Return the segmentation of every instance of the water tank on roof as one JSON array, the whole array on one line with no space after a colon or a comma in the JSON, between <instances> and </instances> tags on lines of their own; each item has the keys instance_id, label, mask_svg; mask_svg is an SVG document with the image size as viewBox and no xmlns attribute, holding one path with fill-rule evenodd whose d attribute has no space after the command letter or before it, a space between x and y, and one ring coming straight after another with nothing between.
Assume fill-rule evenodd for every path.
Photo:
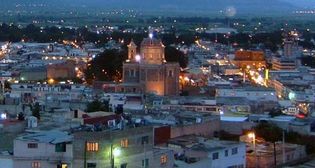
<instances>
[{"instance_id":1,"label":"water tank on roof","mask_svg":"<svg viewBox=\"0 0 315 168\"><path fill-rule=\"evenodd\" d=\"M37 126L38 119L36 117L32 116L28 117L28 118L27 122L28 120L27 124L28 122L27 127L30 128L36 128Z\"/></svg>"}]
</instances>

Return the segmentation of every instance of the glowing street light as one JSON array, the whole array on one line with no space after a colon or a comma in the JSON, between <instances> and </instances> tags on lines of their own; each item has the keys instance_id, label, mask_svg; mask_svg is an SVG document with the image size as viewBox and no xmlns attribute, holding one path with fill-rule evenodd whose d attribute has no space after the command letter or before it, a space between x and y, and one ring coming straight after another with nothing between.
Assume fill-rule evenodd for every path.
<instances>
[{"instance_id":1,"label":"glowing street light","mask_svg":"<svg viewBox=\"0 0 315 168\"><path fill-rule=\"evenodd\" d=\"M7 119L7 114L6 113L2 113L0 116L0 119L4 120Z\"/></svg>"},{"instance_id":2,"label":"glowing street light","mask_svg":"<svg viewBox=\"0 0 315 168\"><path fill-rule=\"evenodd\" d=\"M140 62L141 60L141 56L140 55L136 55L135 58L136 62Z\"/></svg>"},{"instance_id":3,"label":"glowing street light","mask_svg":"<svg viewBox=\"0 0 315 168\"><path fill-rule=\"evenodd\" d=\"M113 144L111 144L111 168L115 168L115 156L116 158L120 156L121 154L122 153L120 148L119 147L113 148Z\"/></svg>"},{"instance_id":4,"label":"glowing street light","mask_svg":"<svg viewBox=\"0 0 315 168\"><path fill-rule=\"evenodd\" d=\"M119 148L115 148L113 151L113 156L116 157L120 156L121 154L121 149Z\"/></svg>"},{"instance_id":5,"label":"glowing street light","mask_svg":"<svg viewBox=\"0 0 315 168\"><path fill-rule=\"evenodd\" d=\"M56 81L55 80L51 78L51 79L48 80L49 85L50 84L52 84Z\"/></svg>"},{"instance_id":6,"label":"glowing street light","mask_svg":"<svg viewBox=\"0 0 315 168\"><path fill-rule=\"evenodd\" d=\"M154 38L153 37L153 33L150 33L149 36L150 39Z\"/></svg>"},{"instance_id":7,"label":"glowing street light","mask_svg":"<svg viewBox=\"0 0 315 168\"><path fill-rule=\"evenodd\" d=\"M254 148L255 160L255 167L257 167L257 157L256 142L256 136L254 132L251 132L247 134L248 138L252 139Z\"/></svg>"}]
</instances>

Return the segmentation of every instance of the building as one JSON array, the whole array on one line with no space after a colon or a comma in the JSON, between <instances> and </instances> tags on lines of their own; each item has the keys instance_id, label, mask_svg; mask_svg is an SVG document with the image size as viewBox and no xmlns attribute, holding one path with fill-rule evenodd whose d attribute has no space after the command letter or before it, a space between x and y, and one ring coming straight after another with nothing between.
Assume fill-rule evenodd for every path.
<instances>
[{"instance_id":1,"label":"building","mask_svg":"<svg viewBox=\"0 0 315 168\"><path fill-rule=\"evenodd\" d=\"M283 55L287 57L289 57L293 56L293 46L296 44L291 40L285 40L284 43L284 54Z\"/></svg>"},{"instance_id":2,"label":"building","mask_svg":"<svg viewBox=\"0 0 315 168\"><path fill-rule=\"evenodd\" d=\"M60 78L65 79L71 79L76 77L76 70L75 72L76 66L74 61L67 61L64 63L48 65L47 68L47 78L50 79L56 79Z\"/></svg>"},{"instance_id":3,"label":"building","mask_svg":"<svg viewBox=\"0 0 315 168\"><path fill-rule=\"evenodd\" d=\"M165 103L159 107L164 110L172 110L177 111L175 110L187 111L204 112L219 115L219 109L216 103L216 100L202 97L177 97L173 99L170 99L169 103Z\"/></svg>"},{"instance_id":4,"label":"building","mask_svg":"<svg viewBox=\"0 0 315 168\"><path fill-rule=\"evenodd\" d=\"M255 154L253 145L249 145L247 151L248 151L246 155L247 165L248 168L258 168L275 167L274 154L274 148L273 144L269 143L265 143L261 144L257 144L256 147L256 156ZM284 145L280 142L276 142L275 148L276 154L276 162L277 166L282 167L281 165L286 164L286 163L291 164L295 162L293 161L299 161L303 159L305 159L306 155L305 146L294 144L285 143ZM285 151L282 150L284 149Z\"/></svg>"},{"instance_id":5,"label":"building","mask_svg":"<svg viewBox=\"0 0 315 168\"><path fill-rule=\"evenodd\" d=\"M34 68L29 68L25 69L20 72L20 80L23 81L37 81L46 80L47 76L47 74L46 67L36 67Z\"/></svg>"},{"instance_id":6,"label":"building","mask_svg":"<svg viewBox=\"0 0 315 168\"><path fill-rule=\"evenodd\" d=\"M248 100L257 101L263 101L261 100L268 101L277 101L277 96L275 90L271 88L259 87L240 87L232 88L234 87L230 87L228 88L217 88L216 93L216 97L244 97L248 99Z\"/></svg>"},{"instance_id":7,"label":"building","mask_svg":"<svg viewBox=\"0 0 315 168\"><path fill-rule=\"evenodd\" d=\"M179 95L179 76L180 68L178 63L167 63L165 59L165 55L164 50L165 46L162 44L161 40L157 39L150 35L150 37L143 40L141 44L139 56L137 53L137 48L136 44L132 40L128 47L128 58L123 65L123 77L122 92L133 92L154 93L158 95Z\"/></svg>"},{"instance_id":8,"label":"building","mask_svg":"<svg viewBox=\"0 0 315 168\"><path fill-rule=\"evenodd\" d=\"M33 168L64 168L68 168L72 167L73 150L72 147L72 136L66 133L57 131L45 131L41 132L35 132L27 133L18 137L14 141L14 149L13 162L14 168L28 167Z\"/></svg>"},{"instance_id":9,"label":"building","mask_svg":"<svg viewBox=\"0 0 315 168\"><path fill-rule=\"evenodd\" d=\"M74 167L79 168L83 168L85 163L88 168L98 168L111 167L112 162L110 158L112 153L111 146L113 150L119 149L121 155L114 158L114 164L116 167L127 168L125 167L160 168L172 168L174 164L173 153L171 150L165 149L160 149L153 147L153 127L139 127L135 128L122 130L112 131L109 130L101 132L75 132L74 135L75 142L74 143Z\"/></svg>"},{"instance_id":10,"label":"building","mask_svg":"<svg viewBox=\"0 0 315 168\"><path fill-rule=\"evenodd\" d=\"M246 168L246 147L245 143L233 141L226 141L210 139L206 139L202 137L192 135L190 136L186 136L174 138L170 140L167 145L169 149L172 149L176 152L175 155L178 160L182 160L189 164L184 167L192 167L200 162L204 164L197 166L201 167L222 168L234 167Z\"/></svg>"},{"instance_id":11,"label":"building","mask_svg":"<svg viewBox=\"0 0 315 168\"><path fill-rule=\"evenodd\" d=\"M249 51L251 50L246 51L242 50L239 50L235 52L235 57L233 61L231 62L234 64L238 67L240 68L244 68L248 66L250 66L258 68L265 67L266 65L264 53L261 51Z\"/></svg>"},{"instance_id":12,"label":"building","mask_svg":"<svg viewBox=\"0 0 315 168\"><path fill-rule=\"evenodd\" d=\"M292 70L296 69L296 63L295 59L294 59L287 57L274 57L272 60L272 69L275 70Z\"/></svg>"}]
</instances>

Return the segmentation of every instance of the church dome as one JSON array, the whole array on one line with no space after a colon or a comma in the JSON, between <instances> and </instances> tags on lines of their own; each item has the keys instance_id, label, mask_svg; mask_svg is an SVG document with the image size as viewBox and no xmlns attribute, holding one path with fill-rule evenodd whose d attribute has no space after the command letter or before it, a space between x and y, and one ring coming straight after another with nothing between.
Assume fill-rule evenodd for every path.
<instances>
[{"instance_id":1,"label":"church dome","mask_svg":"<svg viewBox=\"0 0 315 168\"><path fill-rule=\"evenodd\" d=\"M164 46L161 40L160 39L152 38L146 38L141 42L141 46L144 47L164 47Z\"/></svg>"}]
</instances>

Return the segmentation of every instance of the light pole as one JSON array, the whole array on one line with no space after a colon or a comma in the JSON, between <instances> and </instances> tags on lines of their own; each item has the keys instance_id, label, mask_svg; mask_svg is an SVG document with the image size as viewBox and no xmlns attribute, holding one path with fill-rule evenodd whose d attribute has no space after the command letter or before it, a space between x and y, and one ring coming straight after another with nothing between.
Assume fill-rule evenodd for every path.
<instances>
[{"instance_id":1,"label":"light pole","mask_svg":"<svg viewBox=\"0 0 315 168\"><path fill-rule=\"evenodd\" d=\"M248 134L248 137L252 139L254 148L255 162L255 167L257 168L258 164L257 166L257 156L256 141L256 136L254 132L252 132Z\"/></svg>"},{"instance_id":2,"label":"light pole","mask_svg":"<svg viewBox=\"0 0 315 168\"><path fill-rule=\"evenodd\" d=\"M286 161L285 152L285 132L283 129L282 134L282 157L283 163L284 165Z\"/></svg>"},{"instance_id":3,"label":"light pole","mask_svg":"<svg viewBox=\"0 0 315 168\"><path fill-rule=\"evenodd\" d=\"M121 155L121 149L118 147L117 147L113 149L113 145L111 145L111 168L114 168L115 166L114 167L115 163L115 157L117 157Z\"/></svg>"}]
</instances>

